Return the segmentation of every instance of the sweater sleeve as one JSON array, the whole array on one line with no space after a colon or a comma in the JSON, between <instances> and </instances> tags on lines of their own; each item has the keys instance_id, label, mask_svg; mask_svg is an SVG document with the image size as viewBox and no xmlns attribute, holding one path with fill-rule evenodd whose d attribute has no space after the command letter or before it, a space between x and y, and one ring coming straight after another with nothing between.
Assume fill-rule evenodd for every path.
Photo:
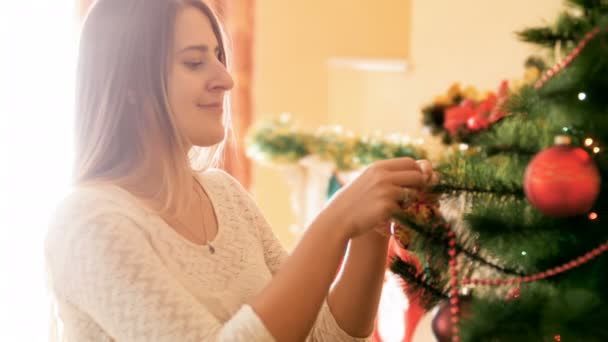
<instances>
[{"instance_id":1,"label":"sweater sleeve","mask_svg":"<svg viewBox=\"0 0 608 342\"><path fill-rule=\"evenodd\" d=\"M251 194L238 184L236 185L242 193L248 211L252 216L253 222L259 234L264 249L264 253L267 265L272 273L275 274L288 257L288 253L274 233L272 229L259 208L255 203ZM322 306L316 321L306 341L311 342L371 342L371 336L366 338L359 338L351 336L340 327L334 317L331 311L326 298ZM231 181L237 182L235 179Z\"/></svg>"},{"instance_id":2,"label":"sweater sleeve","mask_svg":"<svg viewBox=\"0 0 608 342\"><path fill-rule=\"evenodd\" d=\"M119 341L274 341L273 337L250 306L244 305L227 322L220 322L202 305L170 274L144 233L130 217L112 212L93 216L83 220L76 219L78 215L72 215L73 221L63 223L51 230L46 242L46 256L55 294L92 318L106 334Z\"/></svg>"}]
</instances>

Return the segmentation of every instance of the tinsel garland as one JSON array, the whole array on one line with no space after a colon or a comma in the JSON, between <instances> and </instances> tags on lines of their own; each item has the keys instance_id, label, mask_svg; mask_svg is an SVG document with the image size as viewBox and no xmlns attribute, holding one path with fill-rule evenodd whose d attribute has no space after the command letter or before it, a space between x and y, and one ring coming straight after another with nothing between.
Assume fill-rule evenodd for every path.
<instances>
[{"instance_id":1,"label":"tinsel garland","mask_svg":"<svg viewBox=\"0 0 608 342\"><path fill-rule=\"evenodd\" d=\"M272 164L292 164L309 155L318 155L320 159L333 162L336 167L337 171L348 171L358 169L375 161L398 157L410 157L416 159L426 159L426 152L422 147L422 139L413 140L405 136L394 134L386 135L378 134L370 136L360 136L346 130L340 126L324 126L313 132L298 128L291 115L283 114L278 119L259 122L247 133L247 153L252 159Z\"/></svg>"}]
</instances>

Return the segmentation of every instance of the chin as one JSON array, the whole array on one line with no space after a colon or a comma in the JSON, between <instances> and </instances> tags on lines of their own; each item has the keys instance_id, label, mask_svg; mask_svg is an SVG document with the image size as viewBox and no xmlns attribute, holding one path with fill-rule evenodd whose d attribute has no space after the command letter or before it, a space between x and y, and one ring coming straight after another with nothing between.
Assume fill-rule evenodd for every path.
<instances>
[{"instance_id":1,"label":"chin","mask_svg":"<svg viewBox=\"0 0 608 342\"><path fill-rule=\"evenodd\" d=\"M210 133L204 134L206 135L197 136L192 139L193 143L193 145L201 147L210 147L216 145L220 143L224 140L225 134L224 130L222 129L221 131Z\"/></svg>"}]
</instances>

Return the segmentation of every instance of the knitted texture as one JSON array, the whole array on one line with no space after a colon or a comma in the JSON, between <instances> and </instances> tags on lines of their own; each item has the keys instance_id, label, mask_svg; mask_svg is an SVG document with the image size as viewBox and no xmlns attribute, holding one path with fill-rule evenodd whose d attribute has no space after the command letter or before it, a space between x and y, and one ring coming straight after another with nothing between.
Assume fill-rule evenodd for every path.
<instances>
[{"instance_id":1,"label":"knitted texture","mask_svg":"<svg viewBox=\"0 0 608 342\"><path fill-rule=\"evenodd\" d=\"M178 234L161 218L144 207L127 191L112 185L75 188L60 204L47 234L45 249L50 288L55 299L54 321L56 327L50 338L60 341L275 341L258 316L247 303L267 285L288 256L249 194L237 181L221 170L210 169L198 176L212 203L218 222L218 233L212 243L216 251L213 255L206 246L197 245ZM352 338L338 326L325 300L307 341L371 341L367 338Z\"/></svg>"}]
</instances>

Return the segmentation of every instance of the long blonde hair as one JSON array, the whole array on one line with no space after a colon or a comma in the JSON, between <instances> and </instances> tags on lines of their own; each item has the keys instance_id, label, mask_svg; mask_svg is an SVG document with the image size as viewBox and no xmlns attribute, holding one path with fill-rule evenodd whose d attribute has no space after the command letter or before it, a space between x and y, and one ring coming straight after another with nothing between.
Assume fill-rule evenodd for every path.
<instances>
[{"instance_id":1,"label":"long blonde hair","mask_svg":"<svg viewBox=\"0 0 608 342\"><path fill-rule=\"evenodd\" d=\"M98 0L92 5L84 20L79 47L75 112L75 155L72 178L74 185L109 183L127 190L158 213L176 215L191 199L189 190L194 183L193 174L220 162L224 142L209 148L193 147L187 150L191 146L184 135L179 132L167 98L166 79L175 21L179 7L190 6L200 9L209 19L220 47L222 62L227 65L226 37L213 10L201 0ZM225 97L227 112L223 119L228 134L230 130L229 99ZM155 184L152 188L144 184Z\"/></svg>"}]
</instances>

